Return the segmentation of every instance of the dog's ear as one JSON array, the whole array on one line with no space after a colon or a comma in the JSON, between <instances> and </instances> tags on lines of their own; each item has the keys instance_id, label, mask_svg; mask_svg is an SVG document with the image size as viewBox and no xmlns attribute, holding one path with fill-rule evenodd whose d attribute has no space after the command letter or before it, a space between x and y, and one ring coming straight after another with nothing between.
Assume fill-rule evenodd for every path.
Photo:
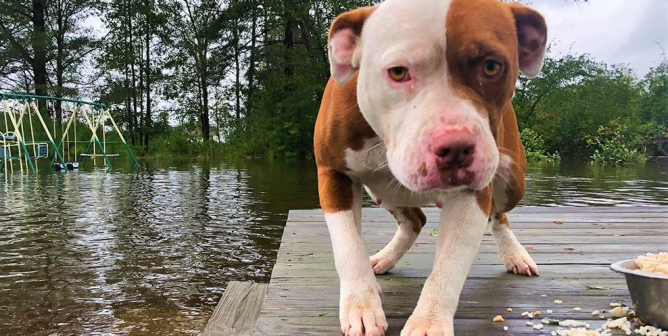
<instances>
[{"instance_id":1,"label":"dog's ear","mask_svg":"<svg viewBox=\"0 0 668 336\"><path fill-rule=\"evenodd\" d=\"M330 28L329 35L328 49L331 73L334 79L337 83L342 84L351 78L357 69L361 58L359 41L361 34L363 25L366 20L374 11L376 7L364 7L347 12L340 15L335 19Z\"/></svg>"},{"instance_id":2,"label":"dog's ear","mask_svg":"<svg viewBox=\"0 0 668 336\"><path fill-rule=\"evenodd\" d=\"M508 3L515 19L518 39L518 50L520 71L525 75L530 78L536 77L541 70L546 49L547 35L547 27L543 16L534 10L515 2Z\"/></svg>"}]
</instances>

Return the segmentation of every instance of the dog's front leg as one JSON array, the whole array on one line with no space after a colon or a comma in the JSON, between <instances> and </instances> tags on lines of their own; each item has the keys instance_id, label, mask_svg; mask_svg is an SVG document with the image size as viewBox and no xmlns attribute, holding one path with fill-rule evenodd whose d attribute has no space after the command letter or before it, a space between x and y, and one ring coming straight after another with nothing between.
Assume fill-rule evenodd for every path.
<instances>
[{"instance_id":1,"label":"dog's front leg","mask_svg":"<svg viewBox=\"0 0 668 336\"><path fill-rule=\"evenodd\" d=\"M362 187L360 183L337 171L326 169L319 169L318 174L320 201L331 237L336 268L340 279L340 305L339 314L342 332L346 335L355 336L375 336L384 335L387 325L381 302L381 288L377 282L368 256L361 237L361 209Z\"/></svg>"},{"instance_id":2,"label":"dog's front leg","mask_svg":"<svg viewBox=\"0 0 668 336\"><path fill-rule=\"evenodd\" d=\"M488 189L485 196L478 197L473 193L465 193L454 195L445 200L441 214L435 260L432 272L427 279L420 296L417 306L401 332L401 336L454 336L453 320L460 294L471 265L479 248L482 237L485 231L489 213L489 205L490 199ZM479 199L485 204L486 211L482 210L479 204Z\"/></svg>"}]
</instances>

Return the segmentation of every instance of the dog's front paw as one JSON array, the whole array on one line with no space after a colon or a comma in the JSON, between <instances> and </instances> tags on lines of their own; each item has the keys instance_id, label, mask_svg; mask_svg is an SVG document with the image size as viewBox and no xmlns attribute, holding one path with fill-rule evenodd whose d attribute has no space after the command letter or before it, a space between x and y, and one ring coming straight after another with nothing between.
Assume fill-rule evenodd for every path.
<instances>
[{"instance_id":1,"label":"dog's front paw","mask_svg":"<svg viewBox=\"0 0 668 336\"><path fill-rule=\"evenodd\" d=\"M395 267L396 261L392 256L387 253L381 251L370 257L370 259L373 269L374 273L378 275L387 273L391 269Z\"/></svg>"},{"instance_id":2,"label":"dog's front paw","mask_svg":"<svg viewBox=\"0 0 668 336\"><path fill-rule=\"evenodd\" d=\"M501 256L502 261L508 271L516 274L532 276L533 275L539 275L538 267L529 254L522 247L522 251L515 251L518 253L508 253Z\"/></svg>"},{"instance_id":3,"label":"dog's front paw","mask_svg":"<svg viewBox=\"0 0 668 336\"><path fill-rule=\"evenodd\" d=\"M381 298L381 288L374 279L372 285L366 282L342 283L341 289L340 314L341 329L344 335L349 336L379 336L384 335L388 327L382 307Z\"/></svg>"},{"instance_id":4,"label":"dog's front paw","mask_svg":"<svg viewBox=\"0 0 668 336\"><path fill-rule=\"evenodd\" d=\"M454 329L452 319L438 319L433 317L429 317L417 315L412 315L408 320L401 332L401 336L454 336Z\"/></svg>"}]
</instances>

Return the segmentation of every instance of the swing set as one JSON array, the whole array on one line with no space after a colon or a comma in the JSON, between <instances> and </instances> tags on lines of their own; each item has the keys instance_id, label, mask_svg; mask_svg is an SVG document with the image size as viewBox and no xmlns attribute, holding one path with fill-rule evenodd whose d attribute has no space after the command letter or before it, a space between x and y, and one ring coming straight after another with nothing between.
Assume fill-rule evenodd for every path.
<instances>
[{"instance_id":1,"label":"swing set","mask_svg":"<svg viewBox=\"0 0 668 336\"><path fill-rule=\"evenodd\" d=\"M120 154L107 153L107 145L122 144L135 166L139 168L139 163L129 147L116 123L106 107L101 104L72 99L22 94L5 93L0 95L0 112L3 116L4 124L4 130L0 129L0 171L4 172L5 176L14 171L14 162L18 162L21 173L27 172L36 173L38 167L36 160L49 158L49 145L54 149L50 167L55 171L77 170L80 165L79 158L81 158L81 166L85 165L87 159L92 158L95 165L95 158L102 157L107 170L111 170L111 164L110 157L116 157ZM42 99L48 102L60 101L73 104L67 112L64 105L62 110L69 113L66 124L60 126L60 134L54 117L53 126L50 130L40 113L36 103L36 99ZM77 124L84 124L91 138L87 141L78 140ZM34 118L39 121L38 128L48 139L35 140L36 130ZM117 134L119 141L107 141L107 129ZM83 152L79 153L78 144L87 144L86 148ZM27 119L29 133L25 132L24 118Z\"/></svg>"}]
</instances>

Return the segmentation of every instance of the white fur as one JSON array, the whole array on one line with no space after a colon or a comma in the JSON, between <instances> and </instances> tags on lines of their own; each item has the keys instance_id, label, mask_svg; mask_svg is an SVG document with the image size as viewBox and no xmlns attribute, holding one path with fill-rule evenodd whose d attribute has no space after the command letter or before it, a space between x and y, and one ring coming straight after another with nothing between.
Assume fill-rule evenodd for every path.
<instances>
[{"instance_id":1,"label":"white fur","mask_svg":"<svg viewBox=\"0 0 668 336\"><path fill-rule=\"evenodd\" d=\"M460 294L471 265L478 250L488 220L487 216L480 208L474 193L460 193L444 200L444 208L449 209L441 212L439 231L446 233L438 236L434 266L432 272L426 281L416 308L401 332L401 336L422 335L454 336L453 324L454 314L457 308Z\"/></svg>"},{"instance_id":2,"label":"white fur","mask_svg":"<svg viewBox=\"0 0 668 336\"><path fill-rule=\"evenodd\" d=\"M392 211L397 221L398 227L394 236L390 242L382 249L370 258L373 268L375 274L383 274L394 267L397 263L415 242L420 232L413 229L415 225L423 225L420 223L412 223L403 213L401 208L383 204L383 207L390 211Z\"/></svg>"},{"instance_id":3,"label":"white fur","mask_svg":"<svg viewBox=\"0 0 668 336\"><path fill-rule=\"evenodd\" d=\"M353 209L331 213L325 213L325 218L331 237L336 268L340 279L340 294L339 315L342 331L345 335L358 336L376 336L383 335L387 325L381 302L381 289L376 280L360 234L361 222L361 187L358 183L353 188Z\"/></svg>"},{"instance_id":4,"label":"white fur","mask_svg":"<svg viewBox=\"0 0 668 336\"><path fill-rule=\"evenodd\" d=\"M381 199L386 205L409 206L426 206L432 203L436 196L444 192L438 190L422 193L417 193L407 188L395 178L389 167L387 159L387 150L385 144L378 137L371 139L367 139L363 148L359 150L346 149L346 166L349 168L348 175L358 179L364 184L370 194L373 194L374 199Z\"/></svg>"},{"instance_id":5,"label":"white fur","mask_svg":"<svg viewBox=\"0 0 668 336\"><path fill-rule=\"evenodd\" d=\"M523 274L531 276L539 274L538 267L524 247L520 243L508 225L502 223L493 216L490 220L490 228L496 244L500 258L507 270L516 274Z\"/></svg>"}]
</instances>

